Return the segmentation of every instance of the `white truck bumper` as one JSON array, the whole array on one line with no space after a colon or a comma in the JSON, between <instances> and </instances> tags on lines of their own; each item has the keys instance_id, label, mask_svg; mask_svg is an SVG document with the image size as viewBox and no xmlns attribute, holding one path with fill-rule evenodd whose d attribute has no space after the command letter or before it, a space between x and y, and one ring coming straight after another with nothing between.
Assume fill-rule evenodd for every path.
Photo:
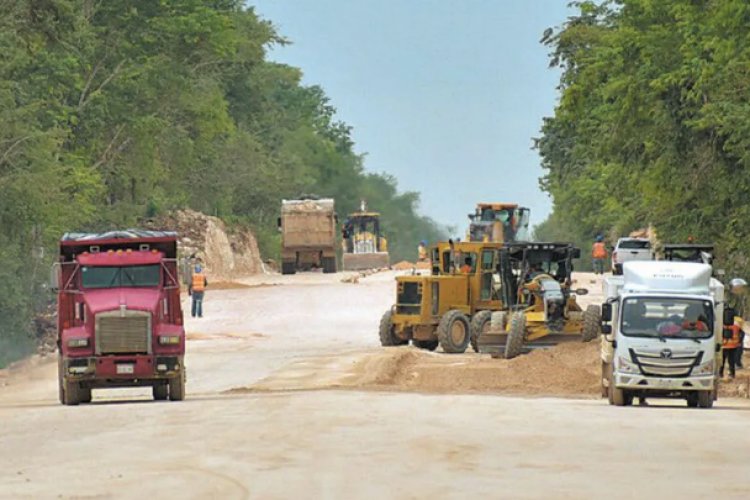
<instances>
[{"instance_id":1,"label":"white truck bumper","mask_svg":"<svg viewBox=\"0 0 750 500\"><path fill-rule=\"evenodd\" d=\"M684 391L707 390L714 390L715 380L714 375L684 377L680 378L670 378L645 376L640 374L620 373L614 373L616 387L622 389L649 391L647 390L662 391Z\"/></svg>"}]
</instances>

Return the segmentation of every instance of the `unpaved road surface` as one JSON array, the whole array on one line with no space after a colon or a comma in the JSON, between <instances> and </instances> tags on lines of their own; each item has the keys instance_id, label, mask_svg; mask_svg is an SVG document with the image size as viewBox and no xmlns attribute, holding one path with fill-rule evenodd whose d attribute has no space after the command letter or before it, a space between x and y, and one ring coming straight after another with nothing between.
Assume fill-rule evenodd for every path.
<instances>
[{"instance_id":1,"label":"unpaved road surface","mask_svg":"<svg viewBox=\"0 0 750 500\"><path fill-rule=\"evenodd\" d=\"M352 283L341 283L342 275L305 274L292 277L254 277L234 286L208 292L203 320L188 320L188 400L179 403L151 401L149 390L95 391L93 404L65 408L57 403L55 360L34 358L0 375L0 498L14 498L456 498L485 495L491 498L709 498L750 498L750 482L745 478L750 406L742 399L721 399L713 410L687 409L683 403L614 409L597 397L597 345L570 343L509 361L473 354L447 355L408 348L383 349L377 344L377 321L393 299L393 273L380 273ZM592 289L586 301L599 302L600 283L582 274L577 285Z\"/></svg>"}]
</instances>

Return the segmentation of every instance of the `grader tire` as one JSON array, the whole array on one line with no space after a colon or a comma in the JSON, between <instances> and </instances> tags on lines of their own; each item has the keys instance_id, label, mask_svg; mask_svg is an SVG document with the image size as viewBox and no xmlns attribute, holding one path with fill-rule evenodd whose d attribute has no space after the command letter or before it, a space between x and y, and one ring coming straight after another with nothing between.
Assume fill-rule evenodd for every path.
<instances>
[{"instance_id":1,"label":"grader tire","mask_svg":"<svg viewBox=\"0 0 750 500\"><path fill-rule=\"evenodd\" d=\"M432 351L436 350L439 344L439 342L435 340L413 340L413 345L418 348L427 350Z\"/></svg>"},{"instance_id":2,"label":"grader tire","mask_svg":"<svg viewBox=\"0 0 750 500\"><path fill-rule=\"evenodd\" d=\"M437 330L437 334L440 345L445 353L464 353L470 342L471 338L471 326L467 316L458 310L450 310L444 314L439 323Z\"/></svg>"},{"instance_id":3,"label":"grader tire","mask_svg":"<svg viewBox=\"0 0 750 500\"><path fill-rule=\"evenodd\" d=\"M379 337L382 346L387 347L407 344L408 340L403 340L397 337L393 329L392 318L392 310L389 310L385 312L381 319L379 327Z\"/></svg>"},{"instance_id":4,"label":"grader tire","mask_svg":"<svg viewBox=\"0 0 750 500\"><path fill-rule=\"evenodd\" d=\"M508 334L504 354L505 359L511 359L521 354L526 332L526 317L523 311L512 314L510 321L510 328Z\"/></svg>"},{"instance_id":5,"label":"grader tire","mask_svg":"<svg viewBox=\"0 0 750 500\"><path fill-rule=\"evenodd\" d=\"M583 319L582 342L589 342L595 339L600 335L601 327L601 311L599 306L593 305L589 305L583 315Z\"/></svg>"},{"instance_id":6,"label":"grader tire","mask_svg":"<svg viewBox=\"0 0 750 500\"><path fill-rule=\"evenodd\" d=\"M478 353L480 352L478 343L481 336L483 334L489 329L491 322L492 311L478 311L473 317L471 321L471 346L474 351Z\"/></svg>"}]
</instances>

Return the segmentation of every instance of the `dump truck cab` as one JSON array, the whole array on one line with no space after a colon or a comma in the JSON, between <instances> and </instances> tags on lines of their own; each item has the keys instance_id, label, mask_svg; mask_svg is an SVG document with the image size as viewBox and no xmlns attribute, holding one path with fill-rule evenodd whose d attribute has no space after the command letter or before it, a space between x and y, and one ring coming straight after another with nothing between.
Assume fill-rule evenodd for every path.
<instances>
[{"instance_id":1,"label":"dump truck cab","mask_svg":"<svg viewBox=\"0 0 750 500\"><path fill-rule=\"evenodd\" d=\"M524 241L528 240L530 209L510 203L478 203L474 213L468 214L470 222L467 238L469 241L488 242L501 242Z\"/></svg>"},{"instance_id":2,"label":"dump truck cab","mask_svg":"<svg viewBox=\"0 0 750 500\"><path fill-rule=\"evenodd\" d=\"M502 303L496 287L498 283L494 277L497 267L498 250L502 244L498 243L466 242L440 242L431 249L432 261L431 274L426 276L416 275L397 276L396 281L396 304L383 315L379 336L383 346L404 345L411 341L417 347L434 350L439 344L447 354L464 352L473 338L472 329L483 329L489 322L491 312L502 308Z\"/></svg>"},{"instance_id":3,"label":"dump truck cab","mask_svg":"<svg viewBox=\"0 0 750 500\"><path fill-rule=\"evenodd\" d=\"M383 235L381 231L380 216L378 212L369 211L363 199L359 211L351 213L344 222L342 226L342 263L344 271L387 268L390 264L387 239Z\"/></svg>"},{"instance_id":4,"label":"dump truck cab","mask_svg":"<svg viewBox=\"0 0 750 500\"><path fill-rule=\"evenodd\" d=\"M93 388L152 386L154 399L183 400L185 393L185 334L181 307L177 263L177 236L174 232L127 230L97 234L83 233L66 233L59 243L59 261L53 266L52 286L57 292L58 322L58 366L60 402L67 405L91 402Z\"/></svg>"},{"instance_id":5,"label":"dump truck cab","mask_svg":"<svg viewBox=\"0 0 750 500\"><path fill-rule=\"evenodd\" d=\"M606 303L602 307L602 395L608 397L610 404L622 406L631 404L634 397L684 398L690 406L711 407L717 395L717 372L720 360L723 325L734 324L734 312L730 309L724 312L724 288L720 281L712 277L712 267L704 263L668 261L628 262L623 267L624 275L605 278Z\"/></svg>"}]
</instances>

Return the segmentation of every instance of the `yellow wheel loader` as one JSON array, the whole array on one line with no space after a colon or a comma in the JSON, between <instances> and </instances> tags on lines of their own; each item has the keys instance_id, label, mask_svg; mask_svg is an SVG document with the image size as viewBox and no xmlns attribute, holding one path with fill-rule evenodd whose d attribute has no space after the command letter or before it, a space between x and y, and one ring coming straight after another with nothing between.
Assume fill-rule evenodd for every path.
<instances>
[{"instance_id":1,"label":"yellow wheel loader","mask_svg":"<svg viewBox=\"0 0 750 500\"><path fill-rule=\"evenodd\" d=\"M388 268L390 265L387 240L381 233L379 212L369 212L363 199L360 211L351 213L344 222L342 229L342 243L343 247L342 264L345 271Z\"/></svg>"},{"instance_id":2,"label":"yellow wheel loader","mask_svg":"<svg viewBox=\"0 0 750 500\"><path fill-rule=\"evenodd\" d=\"M498 253L502 243L458 242L440 242L431 249L432 265L430 276L409 275L396 277L396 303L382 316L379 334L382 346L406 345L411 341L417 347L434 351L439 345L445 353L464 353L470 343L477 350L475 331L482 331L488 328L492 311L502 310L503 306L497 287L496 273Z\"/></svg>"},{"instance_id":3,"label":"yellow wheel loader","mask_svg":"<svg viewBox=\"0 0 750 500\"><path fill-rule=\"evenodd\" d=\"M571 286L572 260L580 257L580 250L569 243L510 243L499 250L499 272L501 283L501 299L508 307L503 311L495 314L485 331L477 332L479 351L510 359L533 347L545 347L570 340L589 341L598 337L600 329L600 311L598 306L590 306L583 312L576 299L576 295L584 295L589 292L585 289L572 290Z\"/></svg>"}]
</instances>

